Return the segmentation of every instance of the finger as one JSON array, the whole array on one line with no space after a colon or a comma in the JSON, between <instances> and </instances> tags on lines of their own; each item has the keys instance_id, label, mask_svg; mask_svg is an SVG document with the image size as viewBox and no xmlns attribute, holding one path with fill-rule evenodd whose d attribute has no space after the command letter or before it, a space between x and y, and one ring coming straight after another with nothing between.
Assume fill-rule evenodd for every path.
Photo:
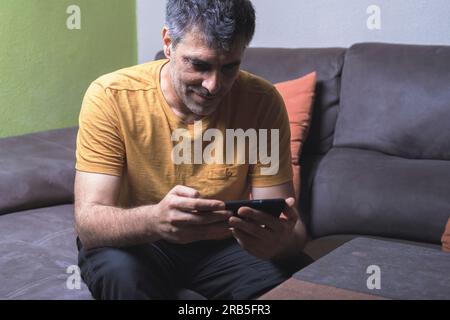
<instances>
[{"instance_id":1,"label":"finger","mask_svg":"<svg viewBox=\"0 0 450 320\"><path fill-rule=\"evenodd\" d=\"M251 252L256 248L259 246L260 241L256 238L239 229L234 228L230 228L231 231L233 236L237 241L242 248L250 252Z\"/></svg>"},{"instance_id":2,"label":"finger","mask_svg":"<svg viewBox=\"0 0 450 320\"><path fill-rule=\"evenodd\" d=\"M229 237L231 235L231 231L229 230L229 226L228 221L221 221L223 222L218 222L208 225L206 225L202 227L204 236L201 240L210 239L214 239L223 238L227 236Z\"/></svg>"},{"instance_id":3,"label":"finger","mask_svg":"<svg viewBox=\"0 0 450 320\"><path fill-rule=\"evenodd\" d=\"M250 220L254 223L259 226L261 225L265 225L267 229L273 230L277 230L282 227L278 227L279 223L278 222L279 219L265 212L251 208L247 207L241 207L238 211L238 216L244 218L244 220Z\"/></svg>"},{"instance_id":4,"label":"finger","mask_svg":"<svg viewBox=\"0 0 450 320\"><path fill-rule=\"evenodd\" d=\"M241 239L239 236L238 232L233 228L230 228L230 230L233 236L241 247L245 250L246 250L245 244Z\"/></svg>"},{"instance_id":5,"label":"finger","mask_svg":"<svg viewBox=\"0 0 450 320\"><path fill-rule=\"evenodd\" d=\"M173 201L173 206L181 210L188 211L217 211L225 209L225 204L223 201L207 199L195 198L190 198L176 197Z\"/></svg>"},{"instance_id":6,"label":"finger","mask_svg":"<svg viewBox=\"0 0 450 320\"><path fill-rule=\"evenodd\" d=\"M286 202L286 206L284 211L283 212L288 221L292 223L293 222L295 223L298 219L298 215L296 210L295 209L295 198L291 197L290 197L285 200Z\"/></svg>"},{"instance_id":7,"label":"finger","mask_svg":"<svg viewBox=\"0 0 450 320\"><path fill-rule=\"evenodd\" d=\"M258 223L259 224L252 222L243 220L243 219L236 217L231 217L229 220L229 225L236 230L236 229L244 232L256 238L261 239L262 239L268 236L269 229L265 226L263 227Z\"/></svg>"},{"instance_id":8,"label":"finger","mask_svg":"<svg viewBox=\"0 0 450 320\"><path fill-rule=\"evenodd\" d=\"M195 189L185 186L181 185L177 185L169 191L170 194L174 194L182 197L195 198L199 198L200 196L200 192Z\"/></svg>"},{"instance_id":9,"label":"finger","mask_svg":"<svg viewBox=\"0 0 450 320\"><path fill-rule=\"evenodd\" d=\"M290 197L286 199L285 200L287 207L294 207L295 203L296 202L294 197Z\"/></svg>"},{"instance_id":10,"label":"finger","mask_svg":"<svg viewBox=\"0 0 450 320\"><path fill-rule=\"evenodd\" d=\"M232 211L224 210L216 210L212 211L196 211L195 213L198 215L210 215L211 213L224 215L231 216L233 215L233 213Z\"/></svg>"},{"instance_id":11,"label":"finger","mask_svg":"<svg viewBox=\"0 0 450 320\"><path fill-rule=\"evenodd\" d=\"M207 225L219 222L227 222L231 215L226 211L210 212L208 214L188 213L180 211L180 213L175 221L171 223L178 226L199 225Z\"/></svg>"}]
</instances>

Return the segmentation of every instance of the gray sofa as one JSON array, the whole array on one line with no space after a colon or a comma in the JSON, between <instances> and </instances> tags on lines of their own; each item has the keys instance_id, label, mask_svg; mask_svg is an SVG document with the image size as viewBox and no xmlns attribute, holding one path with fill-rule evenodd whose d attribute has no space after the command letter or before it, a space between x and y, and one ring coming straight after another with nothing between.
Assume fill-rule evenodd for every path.
<instances>
[{"instance_id":1,"label":"gray sofa","mask_svg":"<svg viewBox=\"0 0 450 320\"><path fill-rule=\"evenodd\" d=\"M68 289L67 282L75 273L69 267L77 264L77 253L73 217L74 154L77 129L71 128L16 137L0 139L0 299L90 299L91 296L85 285L81 283L80 289Z\"/></svg>"},{"instance_id":2,"label":"gray sofa","mask_svg":"<svg viewBox=\"0 0 450 320\"><path fill-rule=\"evenodd\" d=\"M347 241L361 235L396 241L408 241L440 251L440 240L450 213L450 47L401 45L374 43L355 44L350 49L338 48L300 49L252 48L247 50L242 68L266 78L274 83L295 78L315 70L318 76L311 131L301 156L302 174L300 208L306 215L311 240L305 251L314 258L318 259ZM0 299L92 299L83 283L80 289L67 289L68 267L77 263L77 254L73 224L73 188L76 127L24 136L0 139L0 278Z\"/></svg>"}]
</instances>

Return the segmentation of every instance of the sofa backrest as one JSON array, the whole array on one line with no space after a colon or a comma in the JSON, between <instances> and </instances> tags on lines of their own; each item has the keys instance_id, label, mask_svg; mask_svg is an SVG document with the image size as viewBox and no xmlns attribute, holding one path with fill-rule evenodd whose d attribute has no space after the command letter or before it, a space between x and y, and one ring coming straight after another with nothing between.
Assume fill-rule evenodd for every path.
<instances>
[{"instance_id":1,"label":"sofa backrest","mask_svg":"<svg viewBox=\"0 0 450 320\"><path fill-rule=\"evenodd\" d=\"M365 43L352 46L347 52L342 80L341 101L334 142L335 147L352 147L373 150L396 156L413 159L425 159L450 160L450 47L388 44L374 43Z\"/></svg>"},{"instance_id":2,"label":"sofa backrest","mask_svg":"<svg viewBox=\"0 0 450 320\"><path fill-rule=\"evenodd\" d=\"M322 48L318 49L312 48L286 49L288 48L250 48L246 50L243 60L242 69L260 76L274 83L291 80L315 71L317 72L317 82L314 100L312 122L309 137L303 147L304 154L325 154L331 147L333 139L339 101L340 84L345 52L346 50L342 48Z\"/></svg>"},{"instance_id":3,"label":"sofa backrest","mask_svg":"<svg viewBox=\"0 0 450 320\"><path fill-rule=\"evenodd\" d=\"M74 168L75 154L75 139L78 128L69 128L0 139L0 215L18 211L73 202L73 189L75 172Z\"/></svg>"},{"instance_id":4,"label":"sofa backrest","mask_svg":"<svg viewBox=\"0 0 450 320\"><path fill-rule=\"evenodd\" d=\"M450 47L368 43L353 45L346 54L342 77L341 99L332 147L320 162L314 175L311 195L310 226L313 237L345 233L371 235L435 243L439 243L450 212Z\"/></svg>"}]
</instances>

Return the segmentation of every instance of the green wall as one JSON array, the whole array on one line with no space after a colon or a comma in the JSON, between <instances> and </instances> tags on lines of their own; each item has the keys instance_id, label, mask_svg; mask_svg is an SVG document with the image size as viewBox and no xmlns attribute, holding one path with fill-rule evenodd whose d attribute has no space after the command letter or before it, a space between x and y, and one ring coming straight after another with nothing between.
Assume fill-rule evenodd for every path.
<instances>
[{"instance_id":1,"label":"green wall","mask_svg":"<svg viewBox=\"0 0 450 320\"><path fill-rule=\"evenodd\" d=\"M80 106L84 93L91 81L101 75L123 67L137 64L136 23L135 0L0 0L0 137L9 136L77 125ZM66 12L69 5L78 5L81 10L81 30L67 30L66 21L71 15Z\"/></svg>"}]
</instances>

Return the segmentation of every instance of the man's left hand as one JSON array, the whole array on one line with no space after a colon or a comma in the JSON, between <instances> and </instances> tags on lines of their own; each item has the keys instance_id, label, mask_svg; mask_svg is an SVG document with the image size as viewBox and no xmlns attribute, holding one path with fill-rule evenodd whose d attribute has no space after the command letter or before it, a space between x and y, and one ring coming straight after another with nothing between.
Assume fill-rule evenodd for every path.
<instances>
[{"instance_id":1,"label":"man's left hand","mask_svg":"<svg viewBox=\"0 0 450 320\"><path fill-rule=\"evenodd\" d=\"M274 259L283 254L291 245L295 238L294 228L298 219L298 215L294 207L295 199L291 197L286 200L286 207L279 218L274 217L267 213L247 207L240 208L237 216L230 217L229 221L230 229L233 235L240 245L251 254L261 259L267 260Z\"/></svg>"}]
</instances>

